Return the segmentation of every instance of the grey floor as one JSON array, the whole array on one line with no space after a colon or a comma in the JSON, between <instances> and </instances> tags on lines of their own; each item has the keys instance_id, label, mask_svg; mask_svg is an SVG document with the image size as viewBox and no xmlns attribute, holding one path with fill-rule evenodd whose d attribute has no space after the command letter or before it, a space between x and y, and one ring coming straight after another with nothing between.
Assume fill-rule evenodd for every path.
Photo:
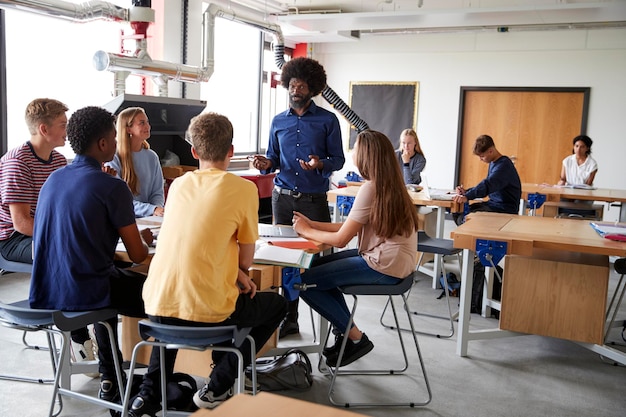
<instances>
[{"instance_id":1,"label":"grey floor","mask_svg":"<svg viewBox=\"0 0 626 417\"><path fill-rule=\"evenodd\" d=\"M428 336L418 336L433 394L433 401L423 408L378 408L353 410L368 416L579 416L626 416L626 366L617 366L576 344L563 340L529 335L470 343L469 356L462 358L455 354L456 339L456 335L446 340ZM0 374L15 373L45 378L51 376L50 362L45 352L24 349L21 343L21 332L0 326ZM52 386L0 380L0 417L17 416L47 416ZM392 331L381 326L378 320L385 301L369 296L361 301L357 323L369 336L375 345L374 351L356 363L360 365L390 363L397 360L399 352ZM425 397L423 386L412 392L410 386L419 375L412 371L408 376L385 377L381 380L370 377L351 379L338 389L338 393L347 393L356 399L413 395L415 402ZM425 311L445 313L445 301L435 299L441 291L430 289L430 279L424 275L411 292L411 306ZM7 303L27 296L28 276L24 274L0 275L0 298ZM306 392L281 392L284 395L327 405L328 378L315 369L313 388ZM65 398L63 416L109 416L108 411L76 400ZM296 344L310 341L312 337L308 308L301 302L301 335L288 338L282 344ZM99 380L78 375L73 377L73 387L84 392L96 393ZM423 330L444 331L446 323L442 320L416 317L416 325ZM498 326L496 320L473 315L471 321L473 328ZM626 352L620 329L613 330L611 337ZM34 333L28 340L35 343L44 341ZM618 276L613 271L610 286L615 287ZM317 355L310 355L315 367L318 360ZM413 361L417 361L414 349L411 355ZM622 313L626 318L626 307L622 307ZM458 299L452 299L455 306Z\"/></svg>"}]
</instances>

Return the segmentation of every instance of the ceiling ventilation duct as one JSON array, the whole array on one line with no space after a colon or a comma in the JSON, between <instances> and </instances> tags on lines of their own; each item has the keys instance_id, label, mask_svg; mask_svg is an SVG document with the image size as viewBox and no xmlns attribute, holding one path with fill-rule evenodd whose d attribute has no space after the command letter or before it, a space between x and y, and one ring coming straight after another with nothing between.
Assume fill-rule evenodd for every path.
<instances>
[{"instance_id":1,"label":"ceiling ventilation duct","mask_svg":"<svg viewBox=\"0 0 626 417\"><path fill-rule=\"evenodd\" d=\"M167 97L167 84L169 80L188 82L207 82L214 70L214 32L215 18L219 17L247 25L272 34L275 39L274 47L276 64L280 69L284 63L284 40L280 26L267 21L267 16L260 12L231 2L215 0L209 4L203 16L202 59L200 68L186 65L152 60L147 52L146 39L147 28L154 20L154 11L149 0L133 0L131 8L125 9L107 2L95 1L79 4L56 0L39 1L35 0L0 0L0 5L10 6L22 10L75 21L87 21L98 19L130 22L137 35L136 49L132 56L100 51L96 52L93 59L94 65L98 71L108 70L115 73L114 91L116 97L125 93L125 80L131 73L151 77L159 89L159 96ZM322 93L324 98L359 131L367 129L367 124L356 115L330 87L326 86Z\"/></svg>"}]
</instances>

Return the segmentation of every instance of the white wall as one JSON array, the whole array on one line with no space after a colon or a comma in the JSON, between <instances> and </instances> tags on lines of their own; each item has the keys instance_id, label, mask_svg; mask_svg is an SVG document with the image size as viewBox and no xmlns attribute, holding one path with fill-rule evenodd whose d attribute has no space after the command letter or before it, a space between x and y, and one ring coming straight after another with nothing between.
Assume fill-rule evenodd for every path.
<instances>
[{"instance_id":1,"label":"white wall","mask_svg":"<svg viewBox=\"0 0 626 417\"><path fill-rule=\"evenodd\" d=\"M591 30L493 33L473 33L376 36L362 35L358 42L318 44L312 47L312 58L319 60L324 66L328 76L328 85L349 105L349 86L351 81L416 81L420 82L417 124L417 133L427 158L426 172L432 187L450 188L454 186L455 156L457 146L460 86L535 87L591 87L587 133L594 141L592 152L599 165L595 185L604 188L626 189L626 29ZM346 144L349 130L348 123L341 117ZM557 182L556 178L545 181ZM325 103L318 98L317 103Z\"/></svg>"}]
</instances>

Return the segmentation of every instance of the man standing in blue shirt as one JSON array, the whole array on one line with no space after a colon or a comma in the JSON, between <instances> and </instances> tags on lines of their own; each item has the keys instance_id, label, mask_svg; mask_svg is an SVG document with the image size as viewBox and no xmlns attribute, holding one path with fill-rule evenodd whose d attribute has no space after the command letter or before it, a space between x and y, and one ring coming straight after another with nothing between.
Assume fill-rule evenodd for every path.
<instances>
[{"instance_id":1,"label":"man standing in blue shirt","mask_svg":"<svg viewBox=\"0 0 626 417\"><path fill-rule=\"evenodd\" d=\"M475 141L473 153L479 157L481 161L489 164L487 177L476 186L466 190L461 186L457 187L456 191L458 195L454 197L454 202L465 203L473 199L489 197L489 201L471 204L469 208L470 212L483 211L516 214L518 213L521 194L521 182L517 170L509 157L503 155L496 149L493 139L487 135L481 135ZM455 222L460 225L464 220L462 215L455 217Z\"/></svg>"},{"instance_id":2,"label":"man standing in blue shirt","mask_svg":"<svg viewBox=\"0 0 626 417\"><path fill-rule=\"evenodd\" d=\"M320 94L326 85L326 74L323 67L315 60L308 58L295 58L283 65L281 76L281 85L289 91L290 108L274 117L270 129L270 136L266 156L255 155L253 165L263 173L278 172L274 180L275 186L272 195L272 207L274 223L292 225L293 211L299 211L314 221L331 222L326 193L329 188L330 178L333 172L341 169L345 161L339 122L333 113L316 105L311 98ZM300 332L297 321L298 311L298 299L290 303L288 314L281 327L280 337Z\"/></svg>"}]
</instances>

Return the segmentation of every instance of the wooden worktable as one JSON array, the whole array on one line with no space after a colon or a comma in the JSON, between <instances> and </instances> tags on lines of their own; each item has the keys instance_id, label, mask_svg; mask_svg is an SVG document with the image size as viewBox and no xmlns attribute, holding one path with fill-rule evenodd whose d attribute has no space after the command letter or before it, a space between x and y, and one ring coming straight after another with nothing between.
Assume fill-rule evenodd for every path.
<instances>
[{"instance_id":1,"label":"wooden worktable","mask_svg":"<svg viewBox=\"0 0 626 417\"><path fill-rule=\"evenodd\" d=\"M451 212L463 212L463 203L456 203L451 200L439 200L427 198L426 194L422 191L418 192L408 191L410 197L414 205L421 206L433 206L445 208L449 208ZM327 195L328 203L335 204L338 196L355 197L360 187L355 185L336 189L328 191Z\"/></svg>"},{"instance_id":2,"label":"wooden worktable","mask_svg":"<svg viewBox=\"0 0 626 417\"><path fill-rule=\"evenodd\" d=\"M466 222L451 233L455 247L464 249L463 258L459 324L457 343L457 355L466 356L470 340L489 339L514 335L509 332L503 332L498 329L470 332L469 327L471 296L473 280L473 262L477 239L507 242L507 254L528 257L528 263L546 259L545 253L563 258L560 254L569 253L571 257L578 257L578 260L553 262L554 270L538 269L525 269L540 274L546 279L556 276L566 269L561 265L574 265L602 267L602 259L594 258L593 262L587 262L584 257L593 255L604 256L604 273L608 275L608 256L626 257L626 242L618 242L602 238L589 226L589 221L539 217L477 212L469 215ZM626 365L626 354L610 347L594 343L580 343L585 347ZM571 285L571 280L555 279L561 285ZM577 278L578 273L570 273L570 277ZM506 302L503 293L502 309ZM606 299L606 288L601 298ZM584 273L580 281L584 286ZM505 265L505 284L507 274ZM558 287L552 293L557 294ZM609 277L605 275L604 282ZM603 322L598 325L603 327Z\"/></svg>"}]
</instances>

